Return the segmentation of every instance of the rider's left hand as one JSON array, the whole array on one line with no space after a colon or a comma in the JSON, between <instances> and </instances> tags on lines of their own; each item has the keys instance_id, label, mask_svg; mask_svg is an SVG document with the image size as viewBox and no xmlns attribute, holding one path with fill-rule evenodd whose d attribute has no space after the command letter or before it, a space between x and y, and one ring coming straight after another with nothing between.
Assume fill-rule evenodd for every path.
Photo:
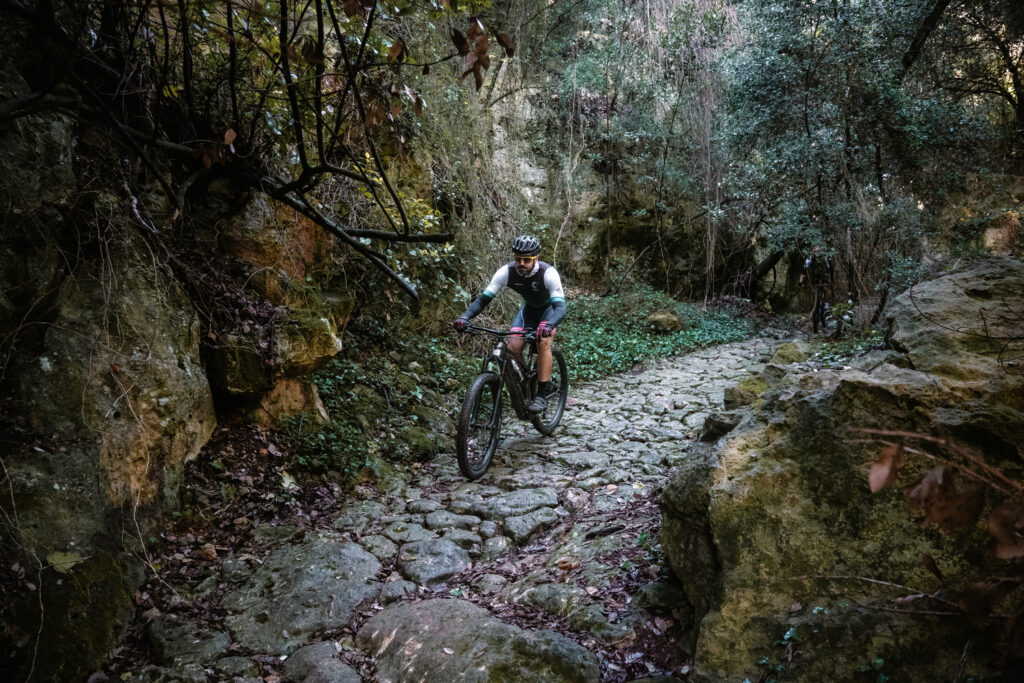
<instances>
[{"instance_id":1,"label":"rider's left hand","mask_svg":"<svg viewBox=\"0 0 1024 683\"><path fill-rule=\"evenodd\" d=\"M543 321L538 325L537 332L537 336L540 338L547 338L552 336L554 330L547 321Z\"/></svg>"}]
</instances>

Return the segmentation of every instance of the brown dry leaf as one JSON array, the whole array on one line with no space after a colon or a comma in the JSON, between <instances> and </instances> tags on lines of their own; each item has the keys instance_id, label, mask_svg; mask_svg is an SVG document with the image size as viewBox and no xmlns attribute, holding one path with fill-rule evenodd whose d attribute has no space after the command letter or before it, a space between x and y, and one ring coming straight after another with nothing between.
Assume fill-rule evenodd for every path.
<instances>
[{"instance_id":1,"label":"brown dry leaf","mask_svg":"<svg viewBox=\"0 0 1024 683\"><path fill-rule=\"evenodd\" d=\"M984 486L976 485L961 489L955 483L953 471L943 466L928 471L906 495L909 506L913 509L924 512L926 522L934 524L946 531L950 531L967 526L976 522L984 505Z\"/></svg>"},{"instance_id":2,"label":"brown dry leaf","mask_svg":"<svg viewBox=\"0 0 1024 683\"><path fill-rule=\"evenodd\" d=\"M200 548L199 554L201 558L208 561L212 561L217 559L217 552L215 546L211 543L206 543Z\"/></svg>"},{"instance_id":3,"label":"brown dry leaf","mask_svg":"<svg viewBox=\"0 0 1024 683\"><path fill-rule=\"evenodd\" d=\"M391 119L393 120L398 118L400 114L401 109L400 105L396 104L392 109L390 113Z\"/></svg>"},{"instance_id":4,"label":"brown dry leaf","mask_svg":"<svg viewBox=\"0 0 1024 683\"><path fill-rule=\"evenodd\" d=\"M464 56L468 54L470 50L469 44L465 36L461 32L456 29L452 29L452 41L459 55Z\"/></svg>"},{"instance_id":5,"label":"brown dry leaf","mask_svg":"<svg viewBox=\"0 0 1024 683\"><path fill-rule=\"evenodd\" d=\"M485 53L479 56L479 62L483 69L489 69L490 63L489 55Z\"/></svg>"},{"instance_id":6,"label":"brown dry leaf","mask_svg":"<svg viewBox=\"0 0 1024 683\"><path fill-rule=\"evenodd\" d=\"M418 118L422 117L424 105L423 101L417 94L415 101L414 109L415 113Z\"/></svg>"},{"instance_id":7,"label":"brown dry leaf","mask_svg":"<svg viewBox=\"0 0 1024 683\"><path fill-rule=\"evenodd\" d=\"M571 571L579 567L581 563L578 559L574 559L566 557L562 557L557 560L556 564L559 569L566 572Z\"/></svg>"},{"instance_id":8,"label":"brown dry leaf","mask_svg":"<svg viewBox=\"0 0 1024 683\"><path fill-rule=\"evenodd\" d=\"M510 57L514 56L515 48L514 42L512 40L508 35L498 30L495 35L500 46L505 50L506 56Z\"/></svg>"},{"instance_id":9,"label":"brown dry leaf","mask_svg":"<svg viewBox=\"0 0 1024 683\"><path fill-rule=\"evenodd\" d=\"M473 19L470 23L466 31L466 36L467 40L472 41L483 33L483 29L482 25L478 19Z\"/></svg>"},{"instance_id":10,"label":"brown dry leaf","mask_svg":"<svg viewBox=\"0 0 1024 683\"><path fill-rule=\"evenodd\" d=\"M962 611L969 614L982 615L987 614L1006 597L1013 588L1017 586L1017 581L997 580L986 580L974 584L961 595L958 605Z\"/></svg>"},{"instance_id":11,"label":"brown dry leaf","mask_svg":"<svg viewBox=\"0 0 1024 683\"><path fill-rule=\"evenodd\" d=\"M297 52L293 44L289 44L287 47L286 52L288 59L293 62L297 61Z\"/></svg>"},{"instance_id":12,"label":"brown dry leaf","mask_svg":"<svg viewBox=\"0 0 1024 683\"><path fill-rule=\"evenodd\" d=\"M400 39L395 41L391 47L387 56L387 61L389 62L399 60L401 59L405 52L405 46L403 41Z\"/></svg>"},{"instance_id":13,"label":"brown dry leaf","mask_svg":"<svg viewBox=\"0 0 1024 683\"><path fill-rule=\"evenodd\" d=\"M361 4L358 0L344 0L343 5L343 10L348 17L352 17L357 15L361 15L363 11Z\"/></svg>"},{"instance_id":14,"label":"brown dry leaf","mask_svg":"<svg viewBox=\"0 0 1024 683\"><path fill-rule=\"evenodd\" d=\"M872 464L869 474L869 486L871 491L875 493L890 485L895 481L897 473L903 464L903 446L899 444L892 444L882 449L877 460Z\"/></svg>"},{"instance_id":15,"label":"brown dry leaf","mask_svg":"<svg viewBox=\"0 0 1024 683\"><path fill-rule=\"evenodd\" d=\"M489 46L489 39L487 35L483 34L479 39L476 44L475 49L475 54L480 55L487 53Z\"/></svg>"},{"instance_id":16,"label":"brown dry leaf","mask_svg":"<svg viewBox=\"0 0 1024 683\"><path fill-rule=\"evenodd\" d=\"M1024 538L1021 533L1024 528L1024 505L1014 501L1007 501L995 508L989 517L988 524L990 533L994 541L994 552L999 559L1010 560L1024 557Z\"/></svg>"},{"instance_id":17,"label":"brown dry leaf","mask_svg":"<svg viewBox=\"0 0 1024 683\"><path fill-rule=\"evenodd\" d=\"M377 103L367 112L366 125L367 131L384 119L386 110L383 104Z\"/></svg>"},{"instance_id":18,"label":"brown dry leaf","mask_svg":"<svg viewBox=\"0 0 1024 683\"><path fill-rule=\"evenodd\" d=\"M938 578L940 582L944 582L944 577L936 562L932 556L926 553L922 555L922 561L926 569Z\"/></svg>"}]
</instances>

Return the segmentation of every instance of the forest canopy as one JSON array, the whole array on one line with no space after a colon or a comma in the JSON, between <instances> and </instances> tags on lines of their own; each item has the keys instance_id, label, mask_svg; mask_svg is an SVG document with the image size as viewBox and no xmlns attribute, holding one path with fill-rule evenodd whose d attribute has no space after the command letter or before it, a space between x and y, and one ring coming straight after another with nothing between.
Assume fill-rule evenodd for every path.
<instances>
[{"instance_id":1,"label":"forest canopy","mask_svg":"<svg viewBox=\"0 0 1024 683\"><path fill-rule=\"evenodd\" d=\"M98 127L137 158L128 187L157 182L174 205L173 220L187 222L210 182L227 176L239 189L264 194L314 220L416 300L416 287L402 269L400 243L451 243L466 220L454 222L450 187L421 197L392 180L394 162L428 142L430 127L463 126L475 146L486 131L465 122L494 116L518 116L519 133L557 168L548 190L559 206L536 227L559 247L589 220L604 222L595 250L612 270L623 246L647 279L673 293L705 298L723 293L752 294L758 281L787 253L796 258L821 244L834 259L842 287L858 299L907 282L926 236L935 234L942 203L982 177L1020 171L1023 115L1024 7L1012 0L693 0L634 3L591 0L445 2L153 0L62 3L2 0L0 10L34 38L34 53L16 54L30 91L2 101L0 119L5 125L46 109L64 110ZM505 196L479 221L522 225L524 209L504 211L515 197ZM597 177L602 197L584 203ZM431 171L451 179L451 168ZM977 226L957 225L965 235Z\"/></svg>"}]
</instances>

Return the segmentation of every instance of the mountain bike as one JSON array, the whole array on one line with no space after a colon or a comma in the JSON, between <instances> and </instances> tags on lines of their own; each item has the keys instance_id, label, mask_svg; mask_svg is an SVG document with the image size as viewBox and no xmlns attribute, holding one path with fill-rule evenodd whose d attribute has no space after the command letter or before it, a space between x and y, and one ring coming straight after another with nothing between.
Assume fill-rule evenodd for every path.
<instances>
[{"instance_id":1,"label":"mountain bike","mask_svg":"<svg viewBox=\"0 0 1024 683\"><path fill-rule=\"evenodd\" d=\"M485 473L499 444L503 409L503 396L506 390L517 419L531 422L541 434L551 435L557 427L563 415L568 393L567 366L561 351L552 344L552 361L551 392L546 396L547 406L542 413L531 413L526 406L535 398L538 387L537 358L537 340L533 330L517 331L499 330L470 326L463 332L469 334L486 334L497 339L496 347L482 358L481 372L470 385L460 413L456 436L456 450L458 465L464 476L471 480L477 479ZM521 359L509 351L505 339L514 335L522 335L528 339Z\"/></svg>"}]
</instances>

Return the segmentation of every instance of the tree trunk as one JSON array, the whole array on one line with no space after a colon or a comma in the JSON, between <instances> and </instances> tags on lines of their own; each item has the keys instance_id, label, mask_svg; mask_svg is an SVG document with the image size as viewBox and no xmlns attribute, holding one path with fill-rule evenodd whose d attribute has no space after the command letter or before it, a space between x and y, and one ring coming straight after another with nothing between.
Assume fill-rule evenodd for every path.
<instances>
[{"instance_id":1,"label":"tree trunk","mask_svg":"<svg viewBox=\"0 0 1024 683\"><path fill-rule=\"evenodd\" d=\"M760 262L751 272L746 283L744 294L748 298L752 296L758 283L773 269L781 258L785 255L786 251L780 250L774 252Z\"/></svg>"}]
</instances>

